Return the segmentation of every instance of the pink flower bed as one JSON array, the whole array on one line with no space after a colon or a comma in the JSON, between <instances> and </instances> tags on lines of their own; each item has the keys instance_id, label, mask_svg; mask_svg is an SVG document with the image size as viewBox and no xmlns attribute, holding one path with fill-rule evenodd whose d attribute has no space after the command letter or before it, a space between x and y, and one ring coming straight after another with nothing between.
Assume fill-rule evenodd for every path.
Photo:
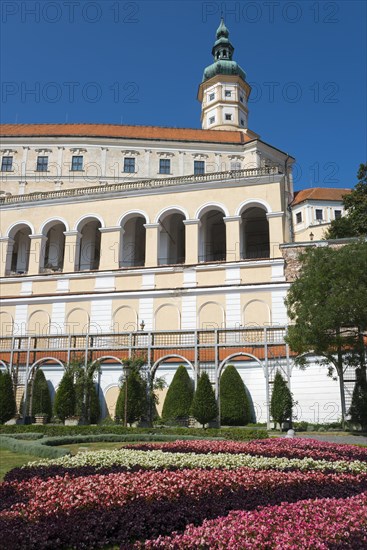
<instances>
[{"instance_id":1,"label":"pink flower bed","mask_svg":"<svg viewBox=\"0 0 367 550\"><path fill-rule=\"evenodd\" d=\"M206 521L199 527L189 526L184 533L136 544L136 548L181 550L198 548L202 550L217 549L235 550L242 549L250 550L267 549L287 550L304 549L345 549L362 550L367 548L367 492L354 497L345 499L334 499L309 500L269 507L249 512L243 511L231 511L227 517Z\"/></svg>"},{"instance_id":2,"label":"pink flower bed","mask_svg":"<svg viewBox=\"0 0 367 550\"><path fill-rule=\"evenodd\" d=\"M322 497L348 497L367 490L367 474L357 475L342 473L302 472L298 471L286 472L240 468L232 471L218 469L210 470L146 471L72 478L68 476L51 478L44 481L38 478L17 482L4 482L2 489L3 509L0 519L1 544L6 548L57 548L62 547L91 548L111 544L131 545L134 541L168 535L177 530L183 531L189 523L199 524L206 519L225 515L231 510L253 510L262 505L276 505L284 501L293 502L303 499Z\"/></svg>"},{"instance_id":3,"label":"pink flower bed","mask_svg":"<svg viewBox=\"0 0 367 550\"><path fill-rule=\"evenodd\" d=\"M136 450L151 450L158 449L169 452L220 453L240 454L241 453L269 457L302 458L324 459L329 461L346 460L351 461L356 460L363 461L367 461L367 448L358 447L353 445L345 445L323 442L311 439L293 438L272 438L245 442L200 440L186 441L178 441L163 443L146 443L138 445L127 445L126 448L133 448Z\"/></svg>"}]
</instances>

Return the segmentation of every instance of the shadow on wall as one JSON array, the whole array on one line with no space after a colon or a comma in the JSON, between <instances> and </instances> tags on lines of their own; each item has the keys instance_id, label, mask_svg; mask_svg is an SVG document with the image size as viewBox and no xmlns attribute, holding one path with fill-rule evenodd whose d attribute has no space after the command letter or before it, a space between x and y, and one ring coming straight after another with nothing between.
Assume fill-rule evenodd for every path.
<instances>
[{"instance_id":1,"label":"shadow on wall","mask_svg":"<svg viewBox=\"0 0 367 550\"><path fill-rule=\"evenodd\" d=\"M246 385L247 384L244 384L246 393L247 395L250 411L250 423L256 423L256 413L253 401L251 394Z\"/></svg>"}]
</instances>

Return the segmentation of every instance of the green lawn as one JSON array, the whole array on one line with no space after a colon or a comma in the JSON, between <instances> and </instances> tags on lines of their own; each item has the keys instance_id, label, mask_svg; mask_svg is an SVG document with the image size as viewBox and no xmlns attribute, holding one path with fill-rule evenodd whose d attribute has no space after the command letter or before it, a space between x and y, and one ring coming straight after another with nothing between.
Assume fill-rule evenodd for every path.
<instances>
[{"instance_id":1,"label":"green lawn","mask_svg":"<svg viewBox=\"0 0 367 550\"><path fill-rule=\"evenodd\" d=\"M110 450L118 449L124 446L124 442L100 442L83 443L71 444L61 445L57 447L66 448L71 451L73 455L79 452L82 452L86 450L90 451L105 450L103 449ZM134 441L130 443L135 443Z\"/></svg>"},{"instance_id":2,"label":"green lawn","mask_svg":"<svg viewBox=\"0 0 367 550\"><path fill-rule=\"evenodd\" d=\"M32 455L16 453L5 449L0 449L0 481L4 480L4 475L10 470L14 468L22 465L28 462L37 460L37 457Z\"/></svg>"}]
</instances>

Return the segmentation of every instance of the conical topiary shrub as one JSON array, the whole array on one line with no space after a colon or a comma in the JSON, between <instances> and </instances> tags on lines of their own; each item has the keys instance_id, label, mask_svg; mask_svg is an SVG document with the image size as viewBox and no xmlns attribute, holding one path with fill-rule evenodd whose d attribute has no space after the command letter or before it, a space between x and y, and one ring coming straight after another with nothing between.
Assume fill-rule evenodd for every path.
<instances>
[{"instance_id":1,"label":"conical topiary shrub","mask_svg":"<svg viewBox=\"0 0 367 550\"><path fill-rule=\"evenodd\" d=\"M54 404L54 411L55 415L63 421L67 418L72 416L75 414L75 410L76 400L74 382L72 373L66 371L56 392Z\"/></svg>"},{"instance_id":2,"label":"conical topiary shrub","mask_svg":"<svg viewBox=\"0 0 367 550\"><path fill-rule=\"evenodd\" d=\"M97 389L94 383L93 383L90 389L89 395L90 419L90 423L93 424L97 424L100 418L101 412L100 404Z\"/></svg>"},{"instance_id":3,"label":"conical topiary shrub","mask_svg":"<svg viewBox=\"0 0 367 550\"><path fill-rule=\"evenodd\" d=\"M0 423L2 424L13 418L16 412L16 404L13 387L11 376L8 372L4 372L0 371Z\"/></svg>"},{"instance_id":4,"label":"conical topiary shrub","mask_svg":"<svg viewBox=\"0 0 367 550\"><path fill-rule=\"evenodd\" d=\"M349 411L350 416L353 423L360 424L362 430L367 432L367 381L365 376L360 368L356 368L356 380L352 396L352 400L351 405Z\"/></svg>"},{"instance_id":5,"label":"conical topiary shrub","mask_svg":"<svg viewBox=\"0 0 367 550\"><path fill-rule=\"evenodd\" d=\"M283 422L291 419L292 414L293 400L292 395L288 387L279 370L277 370L274 380L271 400L270 407L270 413L275 423L279 424L281 430Z\"/></svg>"},{"instance_id":6,"label":"conical topiary shrub","mask_svg":"<svg viewBox=\"0 0 367 550\"><path fill-rule=\"evenodd\" d=\"M204 428L207 423L217 418L218 414L218 409L215 397L215 394L207 373L203 372L200 377L198 383L194 396L191 408L191 414Z\"/></svg>"},{"instance_id":7,"label":"conical topiary shrub","mask_svg":"<svg viewBox=\"0 0 367 550\"><path fill-rule=\"evenodd\" d=\"M148 406L147 397L146 385L139 372L135 369L132 369L121 387L119 395L116 404L115 415L122 420L125 420L125 411L126 413L126 422L130 424L139 420L146 415ZM126 411L125 408L125 397L127 393L127 400Z\"/></svg>"},{"instance_id":8,"label":"conical topiary shrub","mask_svg":"<svg viewBox=\"0 0 367 550\"><path fill-rule=\"evenodd\" d=\"M165 421L176 421L179 419L187 418L189 415L194 393L193 381L190 378L186 368L182 365L180 365L177 370L174 376L167 392L163 406L162 415L162 419Z\"/></svg>"},{"instance_id":9,"label":"conical topiary shrub","mask_svg":"<svg viewBox=\"0 0 367 550\"><path fill-rule=\"evenodd\" d=\"M242 426L248 424L250 420L250 411L249 402L245 386L236 368L232 365L228 365L224 371L220 381L220 401L221 425Z\"/></svg>"},{"instance_id":10,"label":"conical topiary shrub","mask_svg":"<svg viewBox=\"0 0 367 550\"><path fill-rule=\"evenodd\" d=\"M48 421L52 415L52 407L51 398L48 385L44 373L40 367L36 372L33 384L33 388L31 391L32 404L31 405L32 416L43 414L47 415Z\"/></svg>"}]
</instances>

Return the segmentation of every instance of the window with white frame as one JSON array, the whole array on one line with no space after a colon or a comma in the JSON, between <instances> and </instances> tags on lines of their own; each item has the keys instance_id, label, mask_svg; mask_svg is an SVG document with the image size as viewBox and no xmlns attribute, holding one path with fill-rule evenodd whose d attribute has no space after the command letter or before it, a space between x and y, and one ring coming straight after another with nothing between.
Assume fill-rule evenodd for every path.
<instances>
[{"instance_id":1,"label":"window with white frame","mask_svg":"<svg viewBox=\"0 0 367 550\"><path fill-rule=\"evenodd\" d=\"M209 101L213 101L215 98L215 93L210 93L209 96Z\"/></svg>"},{"instance_id":2,"label":"window with white frame","mask_svg":"<svg viewBox=\"0 0 367 550\"><path fill-rule=\"evenodd\" d=\"M315 209L315 219L318 221L322 221L323 219L323 210L321 209Z\"/></svg>"},{"instance_id":3,"label":"window with white frame","mask_svg":"<svg viewBox=\"0 0 367 550\"><path fill-rule=\"evenodd\" d=\"M225 97L231 97L232 93L231 90L225 90Z\"/></svg>"},{"instance_id":4,"label":"window with white frame","mask_svg":"<svg viewBox=\"0 0 367 550\"><path fill-rule=\"evenodd\" d=\"M43 172L47 171L48 169L48 156L38 156L37 158L36 171Z\"/></svg>"},{"instance_id":5,"label":"window with white frame","mask_svg":"<svg viewBox=\"0 0 367 550\"><path fill-rule=\"evenodd\" d=\"M135 158L133 157L125 157L124 160L124 170L122 170L126 173L135 173Z\"/></svg>"},{"instance_id":6,"label":"window with white frame","mask_svg":"<svg viewBox=\"0 0 367 550\"><path fill-rule=\"evenodd\" d=\"M342 211L340 210L334 210L334 218L336 219L340 219L342 216Z\"/></svg>"},{"instance_id":7,"label":"window with white frame","mask_svg":"<svg viewBox=\"0 0 367 550\"><path fill-rule=\"evenodd\" d=\"M13 156L4 156L2 157L1 170L3 172L9 172L13 170Z\"/></svg>"},{"instance_id":8,"label":"window with white frame","mask_svg":"<svg viewBox=\"0 0 367 550\"><path fill-rule=\"evenodd\" d=\"M197 175L201 175L205 173L205 161L197 160L195 160L194 163L194 174Z\"/></svg>"},{"instance_id":9,"label":"window with white frame","mask_svg":"<svg viewBox=\"0 0 367 550\"><path fill-rule=\"evenodd\" d=\"M225 120L230 121L228 120L232 120L232 114L230 114L226 113L225 116Z\"/></svg>"},{"instance_id":10,"label":"window with white frame","mask_svg":"<svg viewBox=\"0 0 367 550\"><path fill-rule=\"evenodd\" d=\"M298 212L297 214L296 212L296 223L298 224L302 223L302 212Z\"/></svg>"},{"instance_id":11,"label":"window with white frame","mask_svg":"<svg viewBox=\"0 0 367 550\"><path fill-rule=\"evenodd\" d=\"M215 122L215 116L213 116L209 118L209 124L214 124Z\"/></svg>"},{"instance_id":12,"label":"window with white frame","mask_svg":"<svg viewBox=\"0 0 367 550\"><path fill-rule=\"evenodd\" d=\"M82 171L83 169L83 156L79 155L73 155L72 158L71 171Z\"/></svg>"},{"instance_id":13,"label":"window with white frame","mask_svg":"<svg viewBox=\"0 0 367 550\"><path fill-rule=\"evenodd\" d=\"M159 173L162 174L170 174L171 170L171 163L170 159L160 159L159 164Z\"/></svg>"}]
</instances>

